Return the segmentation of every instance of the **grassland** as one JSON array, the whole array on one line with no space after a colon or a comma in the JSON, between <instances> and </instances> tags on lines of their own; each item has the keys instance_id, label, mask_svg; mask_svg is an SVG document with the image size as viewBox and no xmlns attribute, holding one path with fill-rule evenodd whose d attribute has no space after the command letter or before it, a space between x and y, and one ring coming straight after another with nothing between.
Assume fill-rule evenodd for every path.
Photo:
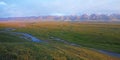
<instances>
[{"instance_id":1,"label":"grassland","mask_svg":"<svg viewBox=\"0 0 120 60\"><path fill-rule=\"evenodd\" d=\"M10 22L12 23L0 23L0 30L4 29L5 28L13 28L17 29L14 31L19 32L23 32L31 34L36 37L46 42L47 43L38 43L28 42L25 40L18 38L20 37L9 35L11 34L5 33L0 34L0 60L7 59L7 60L11 58L13 59L11 60L119 60L119 58L111 57L107 55L99 53L99 52L90 49L88 48L93 48L98 49L110 51L118 53L120 53L120 24L104 23L86 23L68 22L41 22L23 23L14 23ZM61 39L69 42L74 43L81 46L73 46L59 42L52 38L50 37L53 37ZM13 38L14 37L16 38ZM10 41L11 40L13 41Z\"/></svg>"}]
</instances>

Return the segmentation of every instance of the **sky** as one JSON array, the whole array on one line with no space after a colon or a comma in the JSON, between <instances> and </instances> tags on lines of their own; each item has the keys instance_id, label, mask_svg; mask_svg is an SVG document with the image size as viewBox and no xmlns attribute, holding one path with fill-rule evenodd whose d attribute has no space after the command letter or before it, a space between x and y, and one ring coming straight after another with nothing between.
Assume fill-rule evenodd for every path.
<instances>
[{"instance_id":1,"label":"sky","mask_svg":"<svg viewBox=\"0 0 120 60\"><path fill-rule=\"evenodd\" d=\"M60 15L58 16L65 15L73 15L88 14L94 14L92 13L101 14L107 14L116 13L120 13L120 0L0 0L0 17L19 17L34 16L38 16L53 15Z\"/></svg>"}]
</instances>

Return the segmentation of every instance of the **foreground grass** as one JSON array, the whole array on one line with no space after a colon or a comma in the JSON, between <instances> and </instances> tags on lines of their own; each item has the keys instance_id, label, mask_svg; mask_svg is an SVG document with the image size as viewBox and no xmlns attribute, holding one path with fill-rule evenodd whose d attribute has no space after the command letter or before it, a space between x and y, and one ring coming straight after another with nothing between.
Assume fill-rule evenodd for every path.
<instances>
[{"instance_id":1,"label":"foreground grass","mask_svg":"<svg viewBox=\"0 0 120 60\"><path fill-rule=\"evenodd\" d=\"M103 54L101 54L97 52L92 51L85 48L83 48L65 45L57 44L58 45L54 44L54 45L45 44L29 43L21 43L23 44L17 43L2 43L4 44L0 44L0 60L119 60L119 59L107 56Z\"/></svg>"},{"instance_id":2,"label":"foreground grass","mask_svg":"<svg viewBox=\"0 0 120 60\"><path fill-rule=\"evenodd\" d=\"M39 23L27 23L23 24L23 22L21 27L21 23L3 24L0 24L1 29L6 28L14 28L18 29L15 31L19 32L23 32L31 34L36 37L47 42L48 43L38 43L26 42L22 40L20 40L20 38L16 36L12 36L8 34L4 33L0 34L0 55L0 60L5 60L3 59L10 60L8 59L15 60L120 60L117 58L111 57L100 53L95 51L93 51L87 48L82 47L78 47L64 44L56 41L53 39L50 38L53 37L59 38L65 40L69 42L75 43L83 46L95 48L105 50L116 52L120 53L120 36L120 29L119 24L92 24L86 23L88 24L78 23L58 22L41 22ZM5 37L8 36L7 38ZM11 39L11 43L10 41ZM13 38L14 37L16 38ZM3 39L5 40L2 40ZM17 42L14 42L15 41ZM21 42L23 43L20 43Z\"/></svg>"}]
</instances>

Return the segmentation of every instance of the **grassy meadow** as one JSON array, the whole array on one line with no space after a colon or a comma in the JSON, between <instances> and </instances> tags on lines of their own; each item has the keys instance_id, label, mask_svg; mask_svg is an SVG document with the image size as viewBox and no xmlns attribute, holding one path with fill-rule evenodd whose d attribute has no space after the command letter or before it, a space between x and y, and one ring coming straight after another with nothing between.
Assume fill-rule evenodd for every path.
<instances>
[{"instance_id":1,"label":"grassy meadow","mask_svg":"<svg viewBox=\"0 0 120 60\"><path fill-rule=\"evenodd\" d=\"M13 32L21 32L28 33L34 36L43 41L45 42L41 43L37 43L25 40L26 39L19 38L19 36L13 35L7 32L0 32L0 60L21 60L120 60L120 58L109 56L105 54L103 54L92 49L91 48L102 50L110 51L113 52L120 53L120 24L114 23L91 23L69 22L28 22L2 22L4 23L0 23L0 31L2 31L6 28L13 28L17 29ZM63 40L67 42L76 44L77 46L70 45L56 40L56 38L59 39Z\"/></svg>"}]
</instances>

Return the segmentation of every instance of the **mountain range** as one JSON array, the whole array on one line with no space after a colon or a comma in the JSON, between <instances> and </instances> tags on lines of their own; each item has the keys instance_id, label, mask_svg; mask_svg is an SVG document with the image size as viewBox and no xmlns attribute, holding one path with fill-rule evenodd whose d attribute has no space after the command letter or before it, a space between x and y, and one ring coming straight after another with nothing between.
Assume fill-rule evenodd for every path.
<instances>
[{"instance_id":1,"label":"mountain range","mask_svg":"<svg viewBox=\"0 0 120 60\"><path fill-rule=\"evenodd\" d=\"M24 17L12 17L4 18L0 18L0 21L12 21L10 20L14 21L13 20L17 21L21 20L19 21L79 21L83 22L88 21L100 21L107 22L116 21L120 21L120 14L109 14L111 15L103 14L93 14L89 15L87 14L83 14L79 16L78 15L74 15L64 16L38 16Z\"/></svg>"}]
</instances>

